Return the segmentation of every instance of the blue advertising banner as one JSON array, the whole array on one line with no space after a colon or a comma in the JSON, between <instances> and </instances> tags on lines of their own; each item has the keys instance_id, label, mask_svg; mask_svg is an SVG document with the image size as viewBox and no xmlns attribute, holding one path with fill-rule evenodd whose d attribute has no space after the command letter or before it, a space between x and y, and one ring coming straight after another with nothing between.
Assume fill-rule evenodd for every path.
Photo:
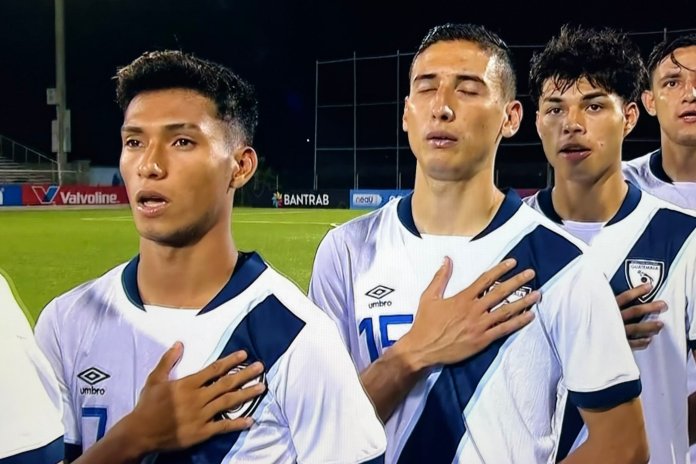
<instances>
[{"instance_id":1,"label":"blue advertising banner","mask_svg":"<svg viewBox=\"0 0 696 464\"><path fill-rule=\"evenodd\" d=\"M350 190L350 209L375 209L384 205L389 201L395 198L406 196L412 192L412 190L367 190L359 189L359 190Z\"/></svg>"},{"instance_id":2,"label":"blue advertising banner","mask_svg":"<svg viewBox=\"0 0 696 464\"><path fill-rule=\"evenodd\" d=\"M0 185L0 207L5 206L22 206L22 185Z\"/></svg>"}]
</instances>

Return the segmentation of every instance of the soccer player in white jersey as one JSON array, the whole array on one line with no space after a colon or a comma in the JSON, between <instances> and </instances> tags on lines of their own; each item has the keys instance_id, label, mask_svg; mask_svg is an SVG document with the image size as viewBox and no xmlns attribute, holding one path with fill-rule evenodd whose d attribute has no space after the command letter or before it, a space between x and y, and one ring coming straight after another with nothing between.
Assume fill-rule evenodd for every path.
<instances>
[{"instance_id":1,"label":"soccer player in white jersey","mask_svg":"<svg viewBox=\"0 0 696 464\"><path fill-rule=\"evenodd\" d=\"M642 189L662 199L682 207L696 210L696 33L661 42L654 47L647 61L648 75L648 88L642 94L643 105L649 114L657 117L660 127L660 148L645 155L623 163L623 170L625 177Z\"/></svg>"},{"instance_id":2,"label":"soccer player in white jersey","mask_svg":"<svg viewBox=\"0 0 696 464\"><path fill-rule=\"evenodd\" d=\"M64 455L63 442L63 428L61 420L61 399L58 383L50 366L36 344L33 334L25 316L15 299L8 283L0 272L0 364L3 368L3 377L0 383L0 409L2 413L0 420L0 463L11 462L34 462L57 463L62 461Z\"/></svg>"},{"instance_id":3,"label":"soccer player in white jersey","mask_svg":"<svg viewBox=\"0 0 696 464\"><path fill-rule=\"evenodd\" d=\"M150 451L178 449L203 441L214 435L241 430L249 426L243 418L210 423L197 405L210 403L212 393L226 396L225 401L219 402L221 412L229 408L230 401L239 406L258 394L247 388L237 389L258 375L250 366L226 377L226 381L217 383L224 391L212 392L198 384L216 377L222 363L224 369L235 366L246 359L243 352L236 352L188 378L177 380L169 380L169 372L182 354L182 345L179 343L166 352L148 377L135 410L127 415L98 442L77 460L75 464L93 464L107 462L118 464L137 462ZM63 426L61 418L62 404L60 388L51 366L36 344L33 334L7 279L0 273L0 355L5 376L0 384L0 401L3 414L0 420L0 463L61 463L64 457Z\"/></svg>"},{"instance_id":4,"label":"soccer player in white jersey","mask_svg":"<svg viewBox=\"0 0 696 464\"><path fill-rule=\"evenodd\" d=\"M117 98L123 110L121 169L141 241L138 257L55 299L43 310L36 328L38 343L53 366L63 390L65 441L78 451L90 448L117 420L132 410L149 372L167 347L179 339L187 348L172 375L182 377L231 352L245 349L249 363L262 363L266 372L253 380L262 395L222 415L229 418L248 417L255 423L246 431L219 435L186 450L149 456L150 463L218 463L222 462L327 463L381 462L386 445L384 430L331 320L315 306L292 283L269 267L258 254L237 252L230 230L234 191L245 184L256 170L257 156L251 145L257 121L258 105L251 86L225 67L177 51L147 52L117 73ZM210 419L218 414L213 403L201 406Z\"/></svg>"},{"instance_id":5,"label":"soccer player in white jersey","mask_svg":"<svg viewBox=\"0 0 696 464\"><path fill-rule=\"evenodd\" d=\"M414 193L330 231L318 248L310 289L311 298L335 319L373 399L379 396L380 378L393 372L380 369L380 357L401 356L405 359L402 377L418 374L420 378L386 423L388 445L386 461L390 463L532 463L553 462L566 403L577 405L590 428L590 439L565 462L645 462L648 456L639 397L640 382L611 289L602 274L586 265L581 243L523 203L514 191L500 192L493 183L494 156L501 138L513 136L519 126L523 108L515 98L515 78L506 44L496 35L480 26L448 24L429 31L413 59L403 122L417 165ZM447 271L452 273L448 287L427 288L424 299L451 294L469 285L485 268L507 257L516 258L518 268L533 268L536 276L510 299L522 298L536 317L525 327L490 344L478 354L462 361L443 351L440 343L448 323L419 308L419 296L447 255ZM457 334L450 334L444 341L457 340ZM487 317L496 318L495 308Z\"/></svg>"},{"instance_id":6,"label":"soccer player in white jersey","mask_svg":"<svg viewBox=\"0 0 696 464\"><path fill-rule=\"evenodd\" d=\"M646 111L652 116L657 117L661 131L660 148L643 156L624 162L622 166L625 177L643 190L655 196L684 208L696 210L696 33L665 40L657 44L652 50L647 61L648 76L646 89L641 96ZM696 364L690 357L687 369L691 407L696 407ZM696 440L696 420L689 423L689 436L692 443ZM691 447L691 461L696 463L696 446Z\"/></svg>"},{"instance_id":7,"label":"soccer player in white jersey","mask_svg":"<svg viewBox=\"0 0 696 464\"><path fill-rule=\"evenodd\" d=\"M628 305L640 303L650 311L649 323L661 328L644 349L634 351L643 386L642 399L651 463L687 463L689 443L687 426L689 417L686 367L688 357L696 343L696 322L693 317L696 300L696 215L646 193L624 179L621 169L622 142L638 121L639 111L637 101L641 93L645 69L638 50L625 35L612 30L572 29L565 27L532 60L530 75L530 94L538 106L536 125L547 159L554 169L554 187L539 192L527 201L549 218L590 245L587 256L609 279L614 294L619 295L632 288L649 286L649 291ZM565 415L558 458L562 458L585 439L581 418L571 410ZM608 306L605 311L611 312L616 309Z\"/></svg>"}]
</instances>

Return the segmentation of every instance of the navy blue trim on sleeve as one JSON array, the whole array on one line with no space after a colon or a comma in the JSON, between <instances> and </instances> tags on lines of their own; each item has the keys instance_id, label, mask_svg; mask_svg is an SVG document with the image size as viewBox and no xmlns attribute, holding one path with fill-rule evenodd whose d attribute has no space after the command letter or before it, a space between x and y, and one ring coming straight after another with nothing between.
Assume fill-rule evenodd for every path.
<instances>
[{"instance_id":1,"label":"navy blue trim on sleeve","mask_svg":"<svg viewBox=\"0 0 696 464\"><path fill-rule=\"evenodd\" d=\"M380 455L367 461L363 461L363 464L384 464L385 462L385 456L386 455L382 454Z\"/></svg>"},{"instance_id":2,"label":"navy blue trim on sleeve","mask_svg":"<svg viewBox=\"0 0 696 464\"><path fill-rule=\"evenodd\" d=\"M688 340L687 342L689 350L696 350L696 340Z\"/></svg>"},{"instance_id":3,"label":"navy blue trim on sleeve","mask_svg":"<svg viewBox=\"0 0 696 464\"><path fill-rule=\"evenodd\" d=\"M65 459L68 463L72 462L76 460L81 456L83 452L81 444L74 444L66 443L64 447L65 453Z\"/></svg>"},{"instance_id":4,"label":"navy blue trim on sleeve","mask_svg":"<svg viewBox=\"0 0 696 464\"><path fill-rule=\"evenodd\" d=\"M569 400L576 406L583 409L595 409L610 408L626 402L639 396L642 390L641 380L637 379L636 380L624 382L599 391L581 393L577 392L569 391Z\"/></svg>"},{"instance_id":5,"label":"navy blue trim on sleeve","mask_svg":"<svg viewBox=\"0 0 696 464\"><path fill-rule=\"evenodd\" d=\"M55 440L41 447L4 458L0 459L0 464L24 464L47 463L56 463L61 462L64 458L63 435Z\"/></svg>"}]
</instances>

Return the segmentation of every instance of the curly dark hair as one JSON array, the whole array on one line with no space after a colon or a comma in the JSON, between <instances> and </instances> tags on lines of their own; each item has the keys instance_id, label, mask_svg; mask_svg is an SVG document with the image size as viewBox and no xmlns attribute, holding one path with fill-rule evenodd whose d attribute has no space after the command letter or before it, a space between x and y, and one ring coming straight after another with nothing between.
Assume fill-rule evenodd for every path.
<instances>
[{"instance_id":1,"label":"curly dark hair","mask_svg":"<svg viewBox=\"0 0 696 464\"><path fill-rule=\"evenodd\" d=\"M491 55L501 60L500 75L503 94L508 99L514 99L516 94L516 76L512 62L511 52L507 45L498 35L482 26L473 24L458 24L448 23L431 28L421 42L411 62L411 71L418 56L435 43L460 40L467 41L477 44L481 49Z\"/></svg>"},{"instance_id":2,"label":"curly dark hair","mask_svg":"<svg viewBox=\"0 0 696 464\"><path fill-rule=\"evenodd\" d=\"M687 68L677 61L674 56L674 51L678 49L692 46L696 46L696 34L690 34L688 35L680 36L671 40L666 39L655 45L650 54L647 61L647 69L649 77L646 88L650 87L652 75L661 62L668 57L670 58L673 63L682 68L684 68L694 71L691 69Z\"/></svg>"},{"instance_id":3,"label":"curly dark hair","mask_svg":"<svg viewBox=\"0 0 696 464\"><path fill-rule=\"evenodd\" d=\"M126 66L119 69L115 77L117 102L123 111L138 94L148 91L178 88L193 90L215 102L219 119L229 123L231 131L242 138L243 143L252 144L258 120L258 103L253 87L239 76L224 66L196 57L192 54L171 50L146 52Z\"/></svg>"},{"instance_id":4,"label":"curly dark hair","mask_svg":"<svg viewBox=\"0 0 696 464\"><path fill-rule=\"evenodd\" d=\"M538 105L544 83L547 79L551 79L558 88L563 92L582 78L586 78L590 84L620 96L626 102L634 102L639 99L646 79L646 70L638 49L626 34L609 28L598 30L579 27L575 28L565 25L561 29L559 34L550 40L542 51L534 54L531 61L529 80L530 95L534 104Z\"/></svg>"}]
</instances>

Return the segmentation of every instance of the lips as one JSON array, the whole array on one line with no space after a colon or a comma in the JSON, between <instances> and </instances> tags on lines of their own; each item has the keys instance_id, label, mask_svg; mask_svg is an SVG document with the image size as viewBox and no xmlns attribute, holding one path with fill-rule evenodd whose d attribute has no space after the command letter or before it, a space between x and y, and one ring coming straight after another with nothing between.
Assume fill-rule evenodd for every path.
<instances>
[{"instance_id":1,"label":"lips","mask_svg":"<svg viewBox=\"0 0 696 464\"><path fill-rule=\"evenodd\" d=\"M426 139L430 145L439 148L445 148L453 146L457 143L458 139L455 135L449 132L445 131L433 131L426 134Z\"/></svg>"},{"instance_id":2,"label":"lips","mask_svg":"<svg viewBox=\"0 0 696 464\"><path fill-rule=\"evenodd\" d=\"M696 108L691 108L681 112L678 116L681 119L689 123L696 122Z\"/></svg>"},{"instance_id":3,"label":"lips","mask_svg":"<svg viewBox=\"0 0 696 464\"><path fill-rule=\"evenodd\" d=\"M164 195L158 192L145 190L137 192L136 197L137 209L143 214L148 217L154 217L159 215L169 203L169 199Z\"/></svg>"},{"instance_id":4,"label":"lips","mask_svg":"<svg viewBox=\"0 0 696 464\"><path fill-rule=\"evenodd\" d=\"M575 143L568 143L563 145L559 151L560 156L570 161L580 161L588 157L591 153L591 149L583 144Z\"/></svg>"}]
</instances>

